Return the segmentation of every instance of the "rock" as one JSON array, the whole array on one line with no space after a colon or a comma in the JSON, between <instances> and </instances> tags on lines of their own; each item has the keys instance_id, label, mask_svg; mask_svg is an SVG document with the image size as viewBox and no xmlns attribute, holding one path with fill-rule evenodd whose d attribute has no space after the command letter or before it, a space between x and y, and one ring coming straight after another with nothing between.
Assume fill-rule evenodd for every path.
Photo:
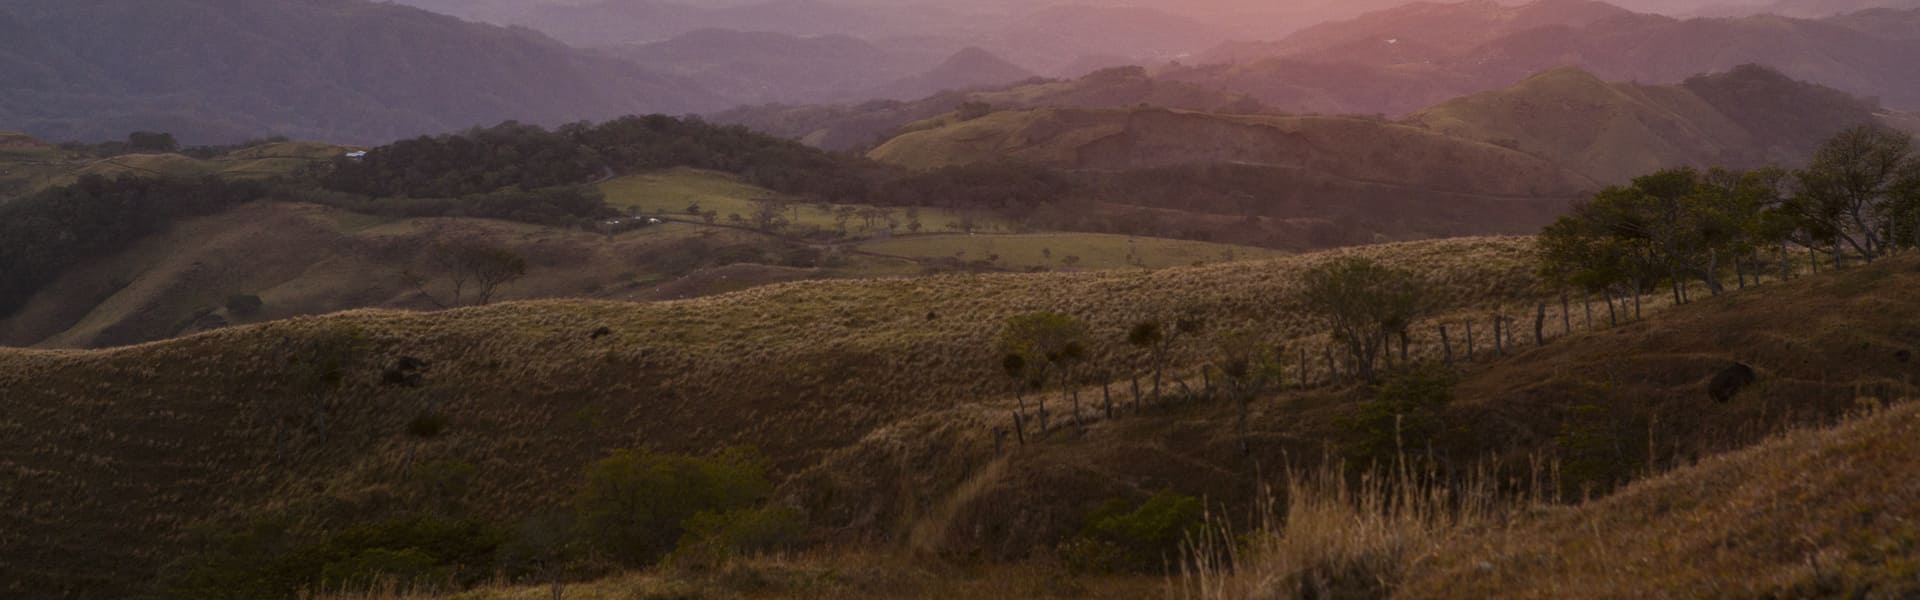
<instances>
[{"instance_id":1,"label":"rock","mask_svg":"<svg viewBox=\"0 0 1920 600\"><path fill-rule=\"evenodd\" d=\"M608 327L601 327L590 333L590 338L596 340L613 334L613 331Z\"/></svg>"},{"instance_id":2,"label":"rock","mask_svg":"<svg viewBox=\"0 0 1920 600\"><path fill-rule=\"evenodd\" d=\"M1724 403L1729 401L1745 388L1756 382L1758 378L1757 374L1751 366L1736 362L1731 366L1721 371L1713 378L1708 387L1709 394L1715 402Z\"/></svg>"}]
</instances>

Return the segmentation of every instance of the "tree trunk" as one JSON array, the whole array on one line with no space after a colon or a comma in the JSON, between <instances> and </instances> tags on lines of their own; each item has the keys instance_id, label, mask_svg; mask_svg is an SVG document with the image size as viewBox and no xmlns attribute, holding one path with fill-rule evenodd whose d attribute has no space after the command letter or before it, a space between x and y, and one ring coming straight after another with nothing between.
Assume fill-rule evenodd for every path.
<instances>
[{"instance_id":1,"label":"tree trunk","mask_svg":"<svg viewBox=\"0 0 1920 600\"><path fill-rule=\"evenodd\" d=\"M1844 269L1843 256L1840 244L1836 241L1832 250L1833 265L1834 270L1838 271Z\"/></svg>"},{"instance_id":2,"label":"tree trunk","mask_svg":"<svg viewBox=\"0 0 1920 600\"><path fill-rule=\"evenodd\" d=\"M1536 320L1534 330L1537 346L1544 346L1544 325L1546 317L1547 305L1541 302L1537 307Z\"/></svg>"},{"instance_id":3,"label":"tree trunk","mask_svg":"<svg viewBox=\"0 0 1920 600\"><path fill-rule=\"evenodd\" d=\"M1024 420L1020 411L1013 412L1013 421L1019 444L1023 446L1027 443L1024 427Z\"/></svg>"},{"instance_id":4,"label":"tree trunk","mask_svg":"<svg viewBox=\"0 0 1920 600\"><path fill-rule=\"evenodd\" d=\"M1746 279L1746 272L1744 268L1744 264L1740 257L1736 256L1733 261L1735 267L1738 284L1738 289L1745 290L1747 286Z\"/></svg>"},{"instance_id":5,"label":"tree trunk","mask_svg":"<svg viewBox=\"0 0 1920 600\"><path fill-rule=\"evenodd\" d=\"M1299 384L1302 389L1307 389L1310 385L1310 380L1308 374L1308 353L1304 346L1299 349Z\"/></svg>"},{"instance_id":6,"label":"tree trunk","mask_svg":"<svg viewBox=\"0 0 1920 600\"><path fill-rule=\"evenodd\" d=\"M1808 247L1809 260L1811 267L1812 274L1818 274L1820 271L1819 262L1816 249L1815 249L1810 239Z\"/></svg>"},{"instance_id":7,"label":"tree trunk","mask_svg":"<svg viewBox=\"0 0 1920 600\"><path fill-rule=\"evenodd\" d=\"M1074 426L1077 428L1083 425L1080 399L1079 396L1079 385L1073 385L1071 396Z\"/></svg>"},{"instance_id":8,"label":"tree trunk","mask_svg":"<svg viewBox=\"0 0 1920 600\"><path fill-rule=\"evenodd\" d=\"M1583 304L1585 316L1585 329L1589 331L1593 330L1593 310L1591 304L1591 289L1584 291L1583 300Z\"/></svg>"},{"instance_id":9,"label":"tree trunk","mask_svg":"<svg viewBox=\"0 0 1920 600\"><path fill-rule=\"evenodd\" d=\"M1636 322L1642 319L1641 304L1641 299L1644 294L1640 282L1636 279L1634 282L1633 292L1634 308L1633 318Z\"/></svg>"},{"instance_id":10,"label":"tree trunk","mask_svg":"<svg viewBox=\"0 0 1920 600\"><path fill-rule=\"evenodd\" d=\"M1609 327L1618 327L1618 317L1611 288L1605 288L1603 294L1608 307Z\"/></svg>"},{"instance_id":11,"label":"tree trunk","mask_svg":"<svg viewBox=\"0 0 1920 600\"><path fill-rule=\"evenodd\" d=\"M1403 368L1409 365L1409 348L1410 342L1408 333L1404 331L1399 332L1400 350L1400 360Z\"/></svg>"},{"instance_id":12,"label":"tree trunk","mask_svg":"<svg viewBox=\"0 0 1920 600\"><path fill-rule=\"evenodd\" d=\"M1141 389L1138 375L1136 374L1131 378L1131 382L1133 405L1133 409L1137 414L1140 410L1141 402Z\"/></svg>"}]
</instances>

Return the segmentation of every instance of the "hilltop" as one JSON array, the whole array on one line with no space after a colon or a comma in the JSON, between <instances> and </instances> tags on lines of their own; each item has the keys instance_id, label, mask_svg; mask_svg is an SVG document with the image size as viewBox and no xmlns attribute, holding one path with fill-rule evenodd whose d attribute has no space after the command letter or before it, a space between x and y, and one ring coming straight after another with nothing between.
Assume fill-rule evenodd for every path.
<instances>
[{"instance_id":1,"label":"hilltop","mask_svg":"<svg viewBox=\"0 0 1920 600\"><path fill-rule=\"evenodd\" d=\"M642 112L687 112L710 106L717 99L684 80L566 46L529 30L480 25L408 7L354 0L323 2L284 0L210 3L180 0L128 3L99 0L23 0L0 8L0 74L11 90L0 103L0 121L48 139L88 141L119 138L132 130L171 131L187 144L228 143L274 134L359 144L510 120L556 123Z\"/></svg>"},{"instance_id":2,"label":"hilltop","mask_svg":"<svg viewBox=\"0 0 1920 600\"><path fill-rule=\"evenodd\" d=\"M1750 166L1803 164L1820 144L1842 129L1879 121L1873 105L1832 89L1794 81L1777 72L1760 66L1742 66L1730 72L1694 77L1679 85L1662 86L1604 82L1591 73L1570 66L1544 72L1511 87L1456 99L1413 113L1410 122L1453 135L1497 143L1565 165L1599 181L1619 182L1666 167Z\"/></svg>"}]
</instances>

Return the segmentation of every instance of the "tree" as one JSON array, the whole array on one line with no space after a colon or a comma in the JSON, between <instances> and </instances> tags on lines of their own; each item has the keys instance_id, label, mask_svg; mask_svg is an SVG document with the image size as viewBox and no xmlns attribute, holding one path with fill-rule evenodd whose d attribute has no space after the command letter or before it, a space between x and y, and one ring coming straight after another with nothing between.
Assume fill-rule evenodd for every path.
<instances>
[{"instance_id":1,"label":"tree","mask_svg":"<svg viewBox=\"0 0 1920 600\"><path fill-rule=\"evenodd\" d=\"M142 153L168 153L177 151L179 146L174 136L170 133L142 131L138 131L130 134L128 138L128 144L130 151Z\"/></svg>"},{"instance_id":2,"label":"tree","mask_svg":"<svg viewBox=\"0 0 1920 600\"><path fill-rule=\"evenodd\" d=\"M1156 404L1161 398L1161 387L1164 371L1170 362L1173 349L1180 338L1197 333L1204 329L1204 322L1196 315L1188 315L1173 320L1170 326L1166 321L1152 320L1137 323L1128 331L1127 344L1146 351L1153 369L1152 394Z\"/></svg>"},{"instance_id":3,"label":"tree","mask_svg":"<svg viewBox=\"0 0 1920 600\"><path fill-rule=\"evenodd\" d=\"M1278 385L1284 375L1277 349L1261 344L1252 332L1243 330L1233 332L1221 337L1216 350L1215 365L1222 373L1224 386L1238 407L1238 433L1243 453L1250 451L1249 436L1250 407L1253 400L1272 386Z\"/></svg>"},{"instance_id":4,"label":"tree","mask_svg":"<svg viewBox=\"0 0 1920 600\"><path fill-rule=\"evenodd\" d=\"M1912 136L1880 127L1864 126L1842 132L1820 149L1808 167L1793 173L1797 190L1787 208L1801 225L1806 243L1832 242L1836 250L1842 242L1870 263L1898 244L1893 235L1909 227L1920 173L1920 156L1916 156Z\"/></svg>"},{"instance_id":5,"label":"tree","mask_svg":"<svg viewBox=\"0 0 1920 600\"><path fill-rule=\"evenodd\" d=\"M457 235L451 239L434 244L428 251L425 261L430 274L420 274L410 270L405 273L424 297L440 308L451 308L464 305L482 306L490 303L501 288L525 276L527 268L525 259L511 250L488 242L474 235ZM429 291L432 282L445 279L447 291L438 296Z\"/></svg>"},{"instance_id":6,"label":"tree","mask_svg":"<svg viewBox=\"0 0 1920 600\"><path fill-rule=\"evenodd\" d=\"M1065 387L1072 382L1072 369L1088 356L1086 345L1089 329L1085 323L1071 316L1052 312L1038 312L1010 318L998 341L997 348L1009 373L1023 375L1024 381L1043 389L1049 379L1057 377ZM1043 430L1045 426L1045 405L1042 399L1040 410Z\"/></svg>"},{"instance_id":7,"label":"tree","mask_svg":"<svg viewBox=\"0 0 1920 600\"><path fill-rule=\"evenodd\" d=\"M770 233L775 232L786 225L787 221L783 216L787 202L779 198L768 197L754 200L754 210L751 217L754 228Z\"/></svg>"},{"instance_id":8,"label":"tree","mask_svg":"<svg viewBox=\"0 0 1920 600\"><path fill-rule=\"evenodd\" d=\"M1409 330L1428 310L1424 300L1425 284L1411 272L1381 265L1368 258L1341 258L1306 272L1304 289L1301 294L1302 303L1327 326L1336 342L1343 345L1360 375L1370 383L1377 380L1376 364L1390 337Z\"/></svg>"}]
</instances>

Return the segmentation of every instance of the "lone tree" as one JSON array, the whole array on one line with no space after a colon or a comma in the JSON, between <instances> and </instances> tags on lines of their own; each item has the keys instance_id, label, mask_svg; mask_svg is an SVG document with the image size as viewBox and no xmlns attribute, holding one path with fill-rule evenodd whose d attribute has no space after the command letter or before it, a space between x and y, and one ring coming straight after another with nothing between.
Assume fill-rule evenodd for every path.
<instances>
[{"instance_id":1,"label":"lone tree","mask_svg":"<svg viewBox=\"0 0 1920 600\"><path fill-rule=\"evenodd\" d=\"M1127 343L1146 352L1153 370L1152 389L1153 402L1158 403L1161 399L1161 386L1164 372L1171 359L1171 353L1179 339L1187 335L1195 334L1204 329L1204 322L1199 317L1190 315L1175 319L1170 324L1160 320L1152 320L1136 323L1128 332Z\"/></svg>"},{"instance_id":2,"label":"lone tree","mask_svg":"<svg viewBox=\"0 0 1920 600\"><path fill-rule=\"evenodd\" d=\"M1920 202L1920 153L1916 153L1911 135L1879 127L1865 126L1843 132L1822 146L1809 166L1794 173L1796 192L1785 207L1802 227L1808 242L1831 242L1836 252L1843 243L1869 262L1914 239L1909 235L1919 223L1914 222Z\"/></svg>"},{"instance_id":3,"label":"lone tree","mask_svg":"<svg viewBox=\"0 0 1920 600\"><path fill-rule=\"evenodd\" d=\"M1073 317L1055 312L1039 312L1014 317L1009 320L998 341L998 349L1004 369L1021 384L1029 384L1043 389L1049 379L1057 377L1064 387L1072 382L1072 369L1087 357L1088 325ZM1040 409L1043 430L1046 423L1045 403L1042 399Z\"/></svg>"},{"instance_id":4,"label":"lone tree","mask_svg":"<svg viewBox=\"0 0 1920 600\"><path fill-rule=\"evenodd\" d=\"M1238 431L1242 453L1250 452L1249 435L1250 406L1253 400L1268 389L1281 383L1284 369L1280 362L1278 349L1262 344L1252 332L1242 330L1229 333L1219 339L1214 363L1223 376L1223 384L1238 407Z\"/></svg>"},{"instance_id":5,"label":"lone tree","mask_svg":"<svg viewBox=\"0 0 1920 600\"><path fill-rule=\"evenodd\" d=\"M1345 348L1359 374L1370 383L1378 381L1376 366L1391 337L1402 334L1413 326L1426 312L1424 283L1412 272L1384 266L1366 258L1345 258L1317 267L1306 274L1302 301L1330 330L1334 340Z\"/></svg>"},{"instance_id":6,"label":"lone tree","mask_svg":"<svg viewBox=\"0 0 1920 600\"><path fill-rule=\"evenodd\" d=\"M451 308L465 305L480 306L490 303L501 288L525 276L527 268L526 259L511 250L472 236L464 236L434 244L427 254L425 262L428 272L423 274L410 270L405 273L424 297L440 308ZM444 291L436 296L430 289L434 282L445 280Z\"/></svg>"}]
</instances>

